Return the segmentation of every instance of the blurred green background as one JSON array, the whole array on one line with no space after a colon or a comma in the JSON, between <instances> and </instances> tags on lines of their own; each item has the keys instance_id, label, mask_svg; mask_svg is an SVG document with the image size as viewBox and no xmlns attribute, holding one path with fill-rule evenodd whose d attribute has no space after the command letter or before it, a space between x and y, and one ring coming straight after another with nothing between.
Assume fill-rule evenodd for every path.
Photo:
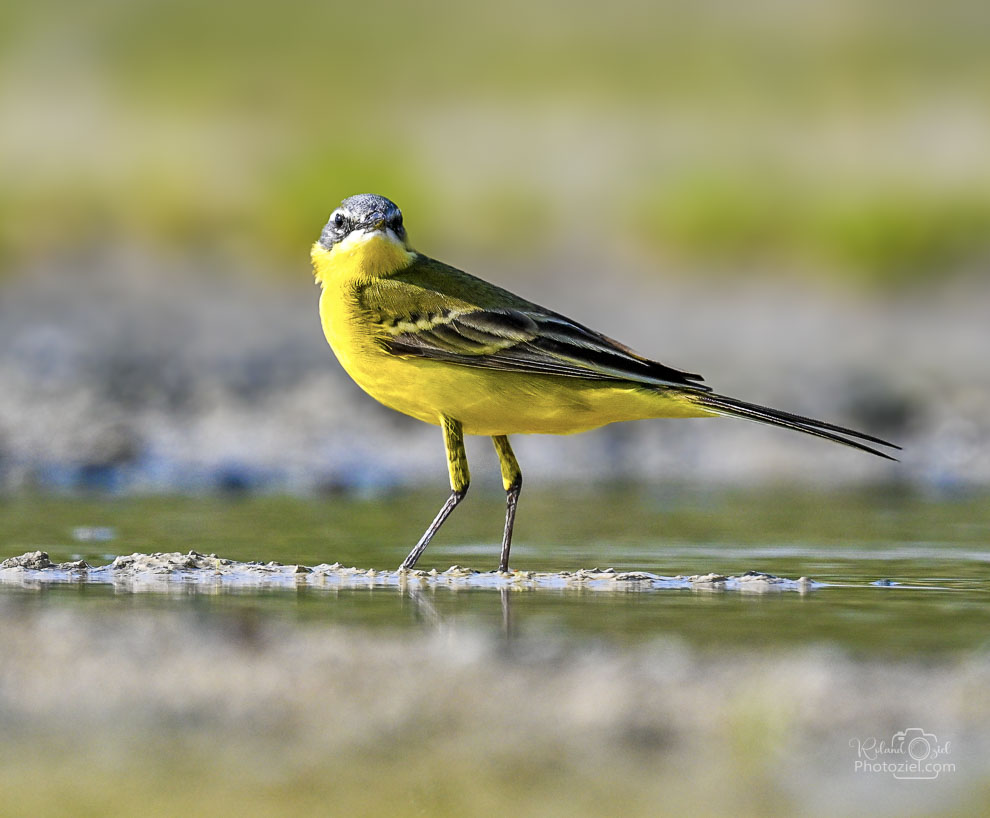
<instances>
[{"instance_id":1,"label":"blurred green background","mask_svg":"<svg viewBox=\"0 0 990 818\"><path fill-rule=\"evenodd\" d=\"M717 480L910 479L937 486L990 481L990 381L981 351L989 344L990 262L990 6L976 0L678 2L532 3L241 2L98 0L87 4L11 0L0 13L0 488L200 489L212 487L303 489L444 480L433 429L395 417L360 394L333 361L319 332L307 250L338 201L359 191L385 194L402 206L416 248L515 289L739 397L855 426L906 445L906 463L898 472L778 432L762 435L741 424L623 426L566 442L522 442L533 476Z\"/></svg>"},{"instance_id":2,"label":"blurred green background","mask_svg":"<svg viewBox=\"0 0 990 818\"><path fill-rule=\"evenodd\" d=\"M447 491L438 430L379 407L341 372L321 335L307 250L338 201L364 191L396 200L417 248L518 291L738 397L848 425L905 445L901 464L741 421L623 423L573 438L513 438L527 481L513 551L514 568L623 565L673 573L760 570L832 581L848 587L760 597L689 591L608 595L366 592L343 594L189 594L180 576L161 598L81 581L50 589L14 567L0 597L0 727L9 756L0 766L4 814L186 814L190 803L248 815L305 814L486 814L553 814L689 812L739 814L983 814L987 800L986 581L990 471L990 5L984 0L767 0L460 3L355 1L7 0L0 4L0 558L34 550L101 563L135 550L184 550L290 563L343 560L381 569L396 565ZM492 566L505 503L489 441L469 439L473 496L429 548L421 567ZM915 727L951 741L960 772L926 788L854 774L850 739Z\"/></svg>"},{"instance_id":3,"label":"blurred green background","mask_svg":"<svg viewBox=\"0 0 990 818\"><path fill-rule=\"evenodd\" d=\"M9 0L0 11L0 248L7 273L27 259L107 243L134 242L172 252L216 253L290 272L338 199L358 191L382 192L400 203L421 246L512 260L569 247L639 256L683 271L713 273L753 266L788 274L840 277L887 287L969 270L986 261L990 242L990 54L985 44L990 8L977 0L878 0L671 2L623 0L608 4L508 0L499 4L350 2L208 3L188 1L98 0L88 3Z\"/></svg>"}]
</instances>

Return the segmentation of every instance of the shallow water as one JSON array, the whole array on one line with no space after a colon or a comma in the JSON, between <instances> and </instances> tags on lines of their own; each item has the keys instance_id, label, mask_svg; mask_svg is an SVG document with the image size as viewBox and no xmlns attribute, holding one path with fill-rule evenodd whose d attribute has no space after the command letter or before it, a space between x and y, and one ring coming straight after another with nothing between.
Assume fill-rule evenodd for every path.
<instances>
[{"instance_id":1,"label":"shallow water","mask_svg":"<svg viewBox=\"0 0 990 818\"><path fill-rule=\"evenodd\" d=\"M767 593L727 591L717 583L697 586L684 582L563 583L445 582L397 583L364 580L341 583L285 582L262 587L229 582L163 582L138 595L127 583L0 584L0 595L29 607L83 605L87 610L173 607L178 597L204 611L240 612L308 622L422 630L467 626L522 640L549 635L619 643L673 636L699 648L832 644L859 655L891 658L973 651L990 645L990 496L927 497L896 489L823 493L782 490L718 491L673 487L612 486L604 489L576 488L524 497L511 564L517 571L554 572L606 567L667 577L759 571L785 578L813 580ZM0 559L42 549L56 562L81 559L103 566L119 554L194 551L237 560L309 565L336 563L379 571L394 570L441 500L443 490L358 499L341 496L322 498L23 498L0 503ZM464 503L425 554L418 567L442 571L455 564L490 572L496 562L503 501L498 494L478 491Z\"/></svg>"},{"instance_id":2,"label":"shallow water","mask_svg":"<svg viewBox=\"0 0 990 818\"><path fill-rule=\"evenodd\" d=\"M444 497L436 490L371 497L10 498L0 501L0 559L45 550L54 561L106 566L122 554L170 552L176 557L117 561L117 569L0 569L0 729L6 740L0 782L6 816L227 813L251 816L344 814L405 816L658 814L983 815L990 790L990 658L987 568L990 564L990 495L932 497L895 489L835 493L786 490L714 491L682 486L614 486L527 493L522 501L510 577L494 575L504 501L497 491L474 491L419 563L439 573L398 579L394 570ZM906 730L922 731L947 748L937 779L902 781L889 773L856 771L858 740L892 741ZM693 582L682 577L768 572L788 582ZM442 574L453 563L487 572Z\"/></svg>"}]
</instances>

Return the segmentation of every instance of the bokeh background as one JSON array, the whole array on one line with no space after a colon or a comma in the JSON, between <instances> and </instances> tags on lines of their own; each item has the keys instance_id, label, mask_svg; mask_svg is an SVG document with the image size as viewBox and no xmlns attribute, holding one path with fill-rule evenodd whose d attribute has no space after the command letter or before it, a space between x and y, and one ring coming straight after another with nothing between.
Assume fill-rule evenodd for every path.
<instances>
[{"instance_id":1,"label":"bokeh background","mask_svg":"<svg viewBox=\"0 0 990 818\"><path fill-rule=\"evenodd\" d=\"M602 815L984 815L990 798L990 617L986 603L990 532L990 4L983 0L504 0L495 4L366 0L2 0L0 10L0 785L4 815ZM621 424L571 438L525 437L513 442L527 479L512 552L514 569L560 572L592 567L703 578L692 590L652 590L648 580L618 580L604 590L559 572L539 589L523 575L468 574L474 588L390 574L447 491L439 431L379 406L347 379L322 338L308 249L339 200L359 191L386 194L400 205L416 248L511 288L707 381L723 393L859 428L905 446L899 465L789 432L726 419ZM419 566L492 568L505 503L489 441L469 440L473 500L444 527ZM851 741L915 728L951 742L956 771L928 783L856 774ZM765 594L724 591L720 576L753 570L828 584ZM104 566L122 554L177 551L167 567L136 575ZM245 583L215 553L291 579L276 587ZM347 587L305 567L336 562L362 567Z\"/></svg>"},{"instance_id":2,"label":"bokeh background","mask_svg":"<svg viewBox=\"0 0 990 818\"><path fill-rule=\"evenodd\" d=\"M836 447L739 422L665 421L615 427L573 439L526 439L517 447L528 476L540 479L650 478L716 482L893 480L948 490L990 479L990 321L990 52L985 46L990 7L975 0L673 2L531 3L240 2L100 0L85 4L11 0L0 11L0 479L6 490L360 490L446 479L436 431L378 407L349 383L321 339L307 249L339 199L357 192L380 192L400 203L416 247L557 308L674 366L702 372L720 391L862 428L905 444L904 465L894 467Z\"/></svg>"}]
</instances>

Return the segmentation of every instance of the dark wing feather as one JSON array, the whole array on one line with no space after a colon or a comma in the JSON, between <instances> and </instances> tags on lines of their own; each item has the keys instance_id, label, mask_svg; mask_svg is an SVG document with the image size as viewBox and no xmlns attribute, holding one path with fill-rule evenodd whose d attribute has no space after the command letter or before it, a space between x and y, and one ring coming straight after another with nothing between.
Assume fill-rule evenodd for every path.
<instances>
[{"instance_id":1,"label":"dark wing feather","mask_svg":"<svg viewBox=\"0 0 990 818\"><path fill-rule=\"evenodd\" d=\"M629 348L578 323L459 270L420 255L413 264L399 275L369 284L358 293L359 302L372 323L382 327L381 340L387 350L396 355L443 361L463 366L606 381L617 381L678 389L708 411L796 430L887 458L893 458L859 441L898 448L882 439L846 428L712 393L699 375L682 372L642 357Z\"/></svg>"},{"instance_id":2,"label":"dark wing feather","mask_svg":"<svg viewBox=\"0 0 990 818\"><path fill-rule=\"evenodd\" d=\"M393 354L439 360L472 367L603 380L627 380L655 386L687 386L706 392L708 387L698 385L701 376L682 372L642 357L623 345L555 313L505 309L467 311L453 310L440 316L429 325L397 333L386 342L386 348Z\"/></svg>"},{"instance_id":3,"label":"dark wing feather","mask_svg":"<svg viewBox=\"0 0 990 818\"><path fill-rule=\"evenodd\" d=\"M381 327L382 344L393 354L442 361L472 367L601 380L631 381L645 385L687 387L703 393L711 390L698 384L702 376L679 371L642 357L629 348L578 323L469 274L419 254L408 268L390 277L369 282L356 295L369 320Z\"/></svg>"},{"instance_id":4,"label":"dark wing feather","mask_svg":"<svg viewBox=\"0 0 990 818\"><path fill-rule=\"evenodd\" d=\"M699 375L682 372L643 357L617 341L475 277L420 255L408 269L393 277L366 285L358 294L359 302L372 323L382 327L381 341L392 354L447 362L463 366L606 381L616 381L679 389L707 411L793 429L890 459L894 459L859 441L899 448L883 440L854 430L712 393Z\"/></svg>"}]
</instances>

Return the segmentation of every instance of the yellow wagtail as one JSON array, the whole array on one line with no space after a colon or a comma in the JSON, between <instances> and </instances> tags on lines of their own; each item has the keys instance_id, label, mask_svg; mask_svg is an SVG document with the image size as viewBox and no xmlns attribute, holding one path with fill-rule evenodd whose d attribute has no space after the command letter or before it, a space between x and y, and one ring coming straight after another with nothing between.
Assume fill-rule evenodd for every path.
<instances>
[{"instance_id":1,"label":"yellow wagtail","mask_svg":"<svg viewBox=\"0 0 990 818\"><path fill-rule=\"evenodd\" d=\"M507 436L516 433L570 434L616 422L650 418L732 416L800 431L890 459L894 459L850 437L897 449L893 444L860 432L712 393L699 375L682 372L646 358L606 336L467 273L416 252L410 247L399 208L383 196L366 194L349 197L332 214L311 252L317 282L322 286L320 313L325 336L344 369L366 392L386 406L443 429L452 494L400 567L411 570L449 514L466 495L470 479L463 434L491 436L500 461L507 506L499 570L506 572L522 476Z\"/></svg>"}]
</instances>

